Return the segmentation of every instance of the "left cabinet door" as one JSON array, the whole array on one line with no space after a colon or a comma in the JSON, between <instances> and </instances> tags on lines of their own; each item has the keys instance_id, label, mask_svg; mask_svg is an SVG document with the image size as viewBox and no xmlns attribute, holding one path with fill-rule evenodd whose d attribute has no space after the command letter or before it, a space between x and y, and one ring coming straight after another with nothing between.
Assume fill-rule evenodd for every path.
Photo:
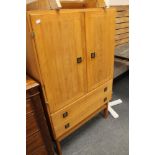
<instances>
[{"instance_id":1,"label":"left cabinet door","mask_svg":"<svg viewBox=\"0 0 155 155\"><path fill-rule=\"evenodd\" d=\"M85 53L84 19L84 14L79 12L59 11L60 12L54 11L47 11L43 12L31 13L29 14L32 30L35 34L35 37L34 37L37 55L40 67L42 77L45 87L46 95L51 113L55 112L60 109L74 101L85 94L86 90L86 62Z\"/></svg>"}]
</instances>

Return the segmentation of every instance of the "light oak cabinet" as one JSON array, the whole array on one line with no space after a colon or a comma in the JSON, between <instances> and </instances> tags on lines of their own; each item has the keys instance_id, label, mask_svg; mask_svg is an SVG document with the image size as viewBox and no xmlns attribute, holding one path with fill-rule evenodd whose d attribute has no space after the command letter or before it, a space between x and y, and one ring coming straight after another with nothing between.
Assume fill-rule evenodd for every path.
<instances>
[{"instance_id":1,"label":"light oak cabinet","mask_svg":"<svg viewBox=\"0 0 155 155\"><path fill-rule=\"evenodd\" d=\"M114 31L115 9L106 9L96 8L94 9L73 9L54 11L31 11L27 12L27 72L33 77L41 83L53 131L54 137L57 142L58 147L60 147L58 142L68 135L99 112L103 110L106 117L107 113L108 102L111 98L112 90L113 69L114 57Z\"/></svg>"}]
</instances>

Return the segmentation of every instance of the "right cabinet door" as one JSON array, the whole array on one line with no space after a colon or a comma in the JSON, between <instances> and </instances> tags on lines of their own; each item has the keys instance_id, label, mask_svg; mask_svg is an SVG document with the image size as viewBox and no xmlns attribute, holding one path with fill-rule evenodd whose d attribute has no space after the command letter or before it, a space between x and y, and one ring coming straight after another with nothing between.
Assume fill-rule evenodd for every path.
<instances>
[{"instance_id":1,"label":"right cabinet door","mask_svg":"<svg viewBox=\"0 0 155 155\"><path fill-rule=\"evenodd\" d=\"M113 78L113 74L114 56L114 30L115 30L114 26L115 14L115 10L113 9L107 9L105 10L101 9L101 10L90 12L86 12L85 16L86 34L87 57L87 69L88 87L88 91L90 91L103 84L107 81Z\"/></svg>"}]
</instances>

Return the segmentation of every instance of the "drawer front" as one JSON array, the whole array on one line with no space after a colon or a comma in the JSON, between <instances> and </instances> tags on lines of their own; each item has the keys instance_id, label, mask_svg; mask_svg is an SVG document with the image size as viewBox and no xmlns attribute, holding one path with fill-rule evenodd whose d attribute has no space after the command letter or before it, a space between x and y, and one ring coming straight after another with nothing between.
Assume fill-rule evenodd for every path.
<instances>
[{"instance_id":1,"label":"drawer front","mask_svg":"<svg viewBox=\"0 0 155 155\"><path fill-rule=\"evenodd\" d=\"M26 150L27 154L32 152L36 150L38 148L44 145L44 140L41 132L40 131L36 133L31 136L27 137L26 140Z\"/></svg>"},{"instance_id":2,"label":"drawer front","mask_svg":"<svg viewBox=\"0 0 155 155\"><path fill-rule=\"evenodd\" d=\"M55 113L51 115L56 137L57 138L61 136L66 132L82 121L88 117L100 108L111 99L112 87L112 81L110 81L105 84L101 86L95 90L89 93L84 97L81 98L72 104Z\"/></svg>"},{"instance_id":3,"label":"drawer front","mask_svg":"<svg viewBox=\"0 0 155 155\"><path fill-rule=\"evenodd\" d=\"M26 118L26 135L27 137L30 136L39 131L43 131L41 132L46 133L46 134L48 138L49 134L47 124L46 119L43 113L39 113L38 115L34 113L31 113L31 115L29 114Z\"/></svg>"},{"instance_id":4,"label":"drawer front","mask_svg":"<svg viewBox=\"0 0 155 155\"><path fill-rule=\"evenodd\" d=\"M34 113L30 113L32 114L30 115L26 118L26 136L29 136L38 131L39 131L39 126L37 120L37 118L36 118Z\"/></svg>"},{"instance_id":5,"label":"drawer front","mask_svg":"<svg viewBox=\"0 0 155 155\"><path fill-rule=\"evenodd\" d=\"M28 155L33 154L41 155L45 155L48 154L47 152L49 149L51 153L52 152L52 148L50 135L48 129L46 122L46 120L43 114L37 115L36 115L33 113L31 113L31 115L29 114L26 119L26 131L27 147L27 151ZM44 148L40 148L43 146L44 144Z\"/></svg>"},{"instance_id":6,"label":"drawer front","mask_svg":"<svg viewBox=\"0 0 155 155\"><path fill-rule=\"evenodd\" d=\"M37 111L37 112L42 110L42 108L40 96L39 94L41 94L39 92L35 92L31 93L30 91L27 91L26 96L27 96L26 103L26 113L28 114L32 112Z\"/></svg>"},{"instance_id":7,"label":"drawer front","mask_svg":"<svg viewBox=\"0 0 155 155\"><path fill-rule=\"evenodd\" d=\"M27 152L27 155L49 155L49 152L48 152L46 147L45 146L41 146L41 147L37 149L33 152L28 154ZM52 151L51 154L52 155L53 155Z\"/></svg>"}]
</instances>

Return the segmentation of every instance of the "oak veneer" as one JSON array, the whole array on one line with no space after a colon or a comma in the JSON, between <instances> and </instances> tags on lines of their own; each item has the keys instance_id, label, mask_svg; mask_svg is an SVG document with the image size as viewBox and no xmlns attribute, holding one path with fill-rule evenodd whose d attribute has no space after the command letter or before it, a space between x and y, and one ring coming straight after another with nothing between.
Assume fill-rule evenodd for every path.
<instances>
[{"instance_id":1,"label":"oak veneer","mask_svg":"<svg viewBox=\"0 0 155 155\"><path fill-rule=\"evenodd\" d=\"M40 67L42 73L42 77L44 80L44 84L46 88L46 92L51 113L55 112L85 94L86 90L86 74L85 76L86 68L86 54L84 53L85 49L84 40L84 18L83 14L79 13L61 13L57 14L57 12L53 12L52 14L38 15L31 15L31 20L33 31L35 31L35 41ZM82 58L82 63L77 64L77 60L78 56ZM36 22L37 18L41 20L41 26L37 25Z\"/></svg>"},{"instance_id":2,"label":"oak veneer","mask_svg":"<svg viewBox=\"0 0 155 155\"><path fill-rule=\"evenodd\" d=\"M97 8L101 7L104 7L105 3L104 4L104 0L60 0L62 7L63 8L73 8L71 9L76 8L92 8L99 7Z\"/></svg>"},{"instance_id":3,"label":"oak veneer","mask_svg":"<svg viewBox=\"0 0 155 155\"><path fill-rule=\"evenodd\" d=\"M114 26L115 20L115 9L104 9L70 9L55 11L31 11L27 12L27 72L41 83L50 120L54 138L57 145L59 154L61 154L61 150L59 142L86 122L99 112L104 110L104 116L107 117L107 113L108 103L111 98L112 94L113 65L114 61L114 34L115 30Z\"/></svg>"},{"instance_id":4,"label":"oak veneer","mask_svg":"<svg viewBox=\"0 0 155 155\"><path fill-rule=\"evenodd\" d=\"M37 10L38 9L43 10L47 9L47 10L51 8L50 3L49 1L51 0L26 0L26 8L27 12L29 10Z\"/></svg>"},{"instance_id":5,"label":"oak veneer","mask_svg":"<svg viewBox=\"0 0 155 155\"><path fill-rule=\"evenodd\" d=\"M68 8L72 9L75 8L89 8L104 7L105 3L104 4L104 0L60 0L61 8L65 9ZM26 0L26 9L27 11L34 10L46 10L55 9L59 9L60 6L57 4L56 0Z\"/></svg>"},{"instance_id":6,"label":"oak veneer","mask_svg":"<svg viewBox=\"0 0 155 155\"><path fill-rule=\"evenodd\" d=\"M72 128L90 115L95 111L101 107L110 100L110 95L112 91L112 81L110 81L106 83L105 82L104 86L100 86L96 91L96 89L83 97L77 100L71 104L51 115L54 126L54 131L55 129L56 136L59 140L59 137ZM64 115L67 111L67 116L65 117L63 117L63 113ZM65 128L65 124L66 126L69 122L69 127L67 128ZM104 90L107 86L108 89L105 93ZM107 100L104 101L104 100L107 96Z\"/></svg>"},{"instance_id":7,"label":"oak veneer","mask_svg":"<svg viewBox=\"0 0 155 155\"><path fill-rule=\"evenodd\" d=\"M113 44L114 46L114 37L113 39L114 31L114 26L113 21L114 23L113 14L114 13L112 10L108 10L103 13L103 11L89 12L87 12L85 16L86 26L86 35L87 55L87 63L88 91L92 90L97 87L109 80L112 79L113 75L113 66L114 58L113 53L114 49ZM91 55L94 51L95 55L95 58L92 58Z\"/></svg>"}]
</instances>

